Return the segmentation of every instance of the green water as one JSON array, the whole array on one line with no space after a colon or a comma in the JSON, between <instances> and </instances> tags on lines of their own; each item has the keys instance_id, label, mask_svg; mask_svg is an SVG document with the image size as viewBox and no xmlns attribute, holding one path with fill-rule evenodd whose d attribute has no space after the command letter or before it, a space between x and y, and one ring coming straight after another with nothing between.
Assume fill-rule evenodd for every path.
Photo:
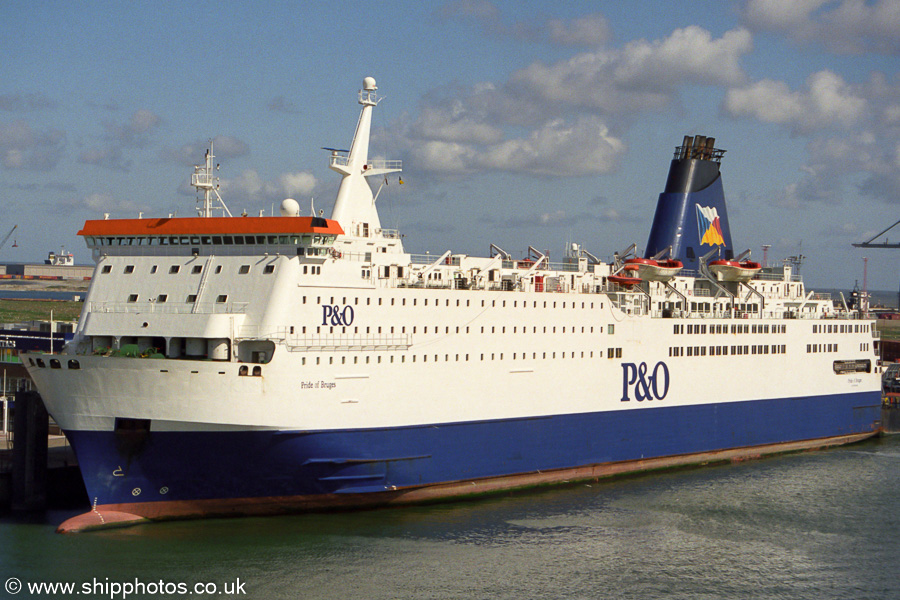
<instances>
[{"instance_id":1,"label":"green water","mask_svg":"<svg viewBox=\"0 0 900 600\"><path fill-rule=\"evenodd\" d=\"M900 598L900 435L844 448L784 456L765 460L500 497L466 503L337 514L315 514L287 517L175 522L88 534L57 535L54 526L73 513L49 513L29 522L7 519L0 522L0 583L16 577L24 587L15 595L0 590L0 598L158 598L197 597L204 590L219 598L311 599L550 598L788 598L795 599ZM39 594L27 587L41 582L74 583L79 594ZM125 583L157 586L126 595ZM177 593L178 583L191 593Z\"/></svg>"}]
</instances>

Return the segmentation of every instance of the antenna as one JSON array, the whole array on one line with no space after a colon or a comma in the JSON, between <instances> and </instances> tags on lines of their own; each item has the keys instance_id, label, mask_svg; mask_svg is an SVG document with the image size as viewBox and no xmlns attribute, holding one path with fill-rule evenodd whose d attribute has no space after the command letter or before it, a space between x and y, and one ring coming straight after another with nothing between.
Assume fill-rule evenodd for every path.
<instances>
[{"instance_id":1,"label":"antenna","mask_svg":"<svg viewBox=\"0 0 900 600\"><path fill-rule=\"evenodd\" d=\"M209 147L206 152L204 165L195 165L191 180L191 185L196 188L198 192L203 192L203 198L198 197L197 202L202 203L202 207L198 212L198 216L210 218L213 210L221 210L229 217L233 216L219 194L219 178L213 175L213 171L218 169L220 165L213 166L213 140L209 140ZM213 195L220 206L213 207Z\"/></svg>"}]
</instances>

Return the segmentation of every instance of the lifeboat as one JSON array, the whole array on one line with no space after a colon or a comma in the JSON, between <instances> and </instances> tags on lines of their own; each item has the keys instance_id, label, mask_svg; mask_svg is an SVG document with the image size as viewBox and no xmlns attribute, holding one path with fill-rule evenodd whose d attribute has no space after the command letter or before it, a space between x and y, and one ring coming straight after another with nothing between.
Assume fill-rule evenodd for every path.
<instances>
[{"instance_id":1,"label":"lifeboat","mask_svg":"<svg viewBox=\"0 0 900 600\"><path fill-rule=\"evenodd\" d=\"M645 258L634 258L625 261L627 267L636 267L634 269L636 276L643 280L650 281L658 281L665 282L671 280L684 267L681 261L672 259L662 260L656 260Z\"/></svg>"},{"instance_id":2,"label":"lifeboat","mask_svg":"<svg viewBox=\"0 0 900 600\"><path fill-rule=\"evenodd\" d=\"M713 274L721 281L730 281L745 282L749 280L761 270L761 264L753 261L716 260L709 263L709 270Z\"/></svg>"}]
</instances>

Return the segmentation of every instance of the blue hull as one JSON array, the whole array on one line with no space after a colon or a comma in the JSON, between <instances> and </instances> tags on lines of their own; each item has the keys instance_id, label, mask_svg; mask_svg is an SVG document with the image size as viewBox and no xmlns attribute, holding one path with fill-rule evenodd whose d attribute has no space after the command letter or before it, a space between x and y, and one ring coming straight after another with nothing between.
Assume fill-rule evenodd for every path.
<instances>
[{"instance_id":1,"label":"blue hull","mask_svg":"<svg viewBox=\"0 0 900 600\"><path fill-rule=\"evenodd\" d=\"M67 431L76 452L89 496L98 505L122 505L279 497L356 496L399 489L652 458L667 457L878 432L881 400L878 391L840 395L712 404L683 407L646 406L640 409L535 418L378 429L300 432L296 431L236 432L151 432L140 444L126 443L113 432Z\"/></svg>"}]
</instances>

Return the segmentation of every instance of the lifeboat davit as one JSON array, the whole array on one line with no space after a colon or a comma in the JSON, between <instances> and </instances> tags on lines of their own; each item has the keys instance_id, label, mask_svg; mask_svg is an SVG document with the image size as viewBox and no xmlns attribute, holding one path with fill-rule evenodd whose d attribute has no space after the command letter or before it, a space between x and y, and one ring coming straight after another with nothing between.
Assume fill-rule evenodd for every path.
<instances>
[{"instance_id":1,"label":"lifeboat davit","mask_svg":"<svg viewBox=\"0 0 900 600\"><path fill-rule=\"evenodd\" d=\"M607 279L611 282L629 288L641 283L642 280L638 277L634 277L625 275L610 275Z\"/></svg>"},{"instance_id":2,"label":"lifeboat davit","mask_svg":"<svg viewBox=\"0 0 900 600\"><path fill-rule=\"evenodd\" d=\"M622 268L622 274L616 274L608 276L608 280L612 283L629 288L642 282L641 278L633 275L638 269L637 265L627 264Z\"/></svg>"},{"instance_id":3,"label":"lifeboat davit","mask_svg":"<svg viewBox=\"0 0 900 600\"><path fill-rule=\"evenodd\" d=\"M643 280L665 282L671 280L684 267L681 261L672 259L662 260L657 260L645 258L634 258L625 261L627 269L630 266L636 267L635 272L636 276Z\"/></svg>"},{"instance_id":4,"label":"lifeboat davit","mask_svg":"<svg viewBox=\"0 0 900 600\"><path fill-rule=\"evenodd\" d=\"M709 263L709 271L721 281L731 281L744 282L748 281L761 270L761 264L753 261L716 260Z\"/></svg>"}]
</instances>

